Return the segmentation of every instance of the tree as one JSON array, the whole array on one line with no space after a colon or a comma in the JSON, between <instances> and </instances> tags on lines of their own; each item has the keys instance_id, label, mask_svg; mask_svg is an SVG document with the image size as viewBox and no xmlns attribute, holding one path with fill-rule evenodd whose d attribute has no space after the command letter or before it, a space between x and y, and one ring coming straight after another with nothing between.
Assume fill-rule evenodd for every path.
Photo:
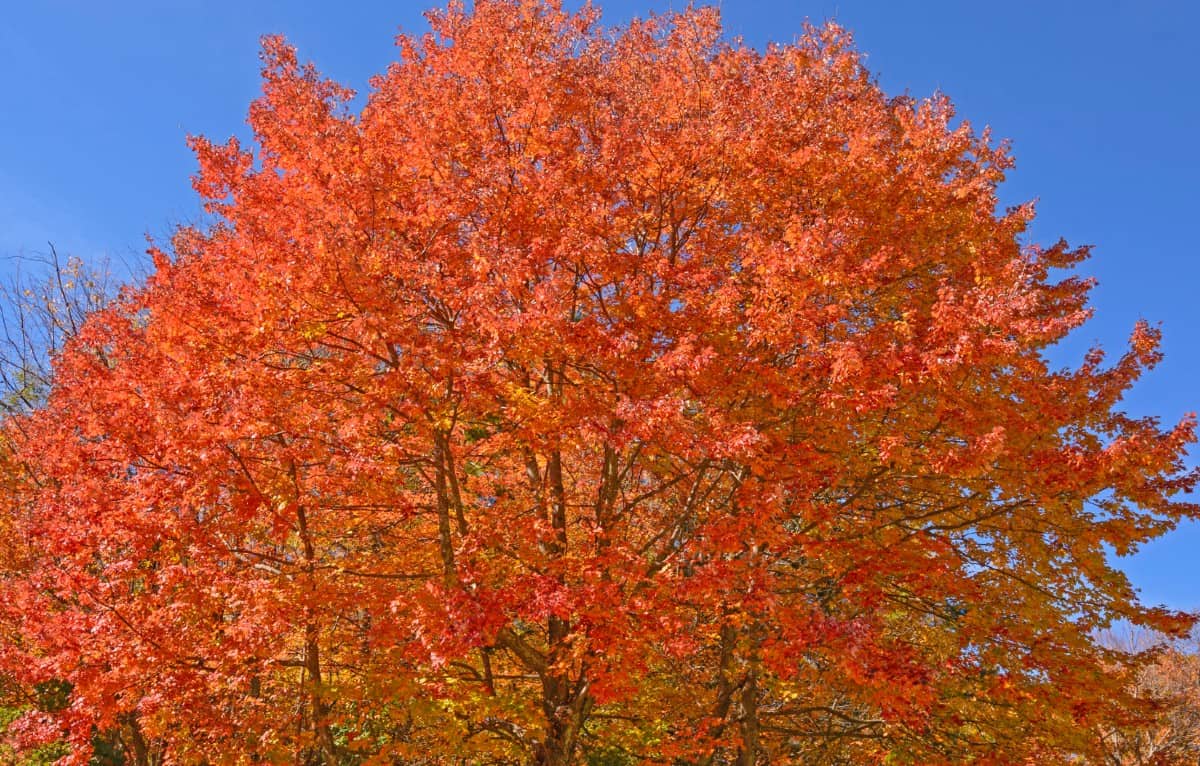
<instances>
[{"instance_id":1,"label":"tree","mask_svg":"<svg viewBox=\"0 0 1200 766\"><path fill-rule=\"evenodd\" d=\"M66 735L83 764L94 732L127 725L150 754L177 763L820 763L1043 763L1103 757L1096 732L1140 705L1120 672L1132 662L1092 638L1115 620L1179 635L1189 617L1143 606L1104 552L1126 553L1198 511L1178 497L1196 481L1182 464L1193 421L1167 428L1120 412L1120 396L1158 357L1158 331L1139 323L1124 354L1108 367L1097 349L1076 369L1052 370L1041 353L1087 319L1088 280L1052 276L1083 261L1087 250L1022 244L1031 206L997 213L996 187L1012 163L1004 147L955 120L946 99L887 98L864 68L847 35L832 24L762 53L723 41L716 12L700 8L606 30L590 6L574 14L541 0L490 0L431 14L432 35L399 38L400 60L376 80L365 108L350 112L351 91L323 79L277 37L264 41L264 94L250 109L257 150L193 139L201 167L195 183L216 223L180 229L144 287L90 317L58 359L47 405L9 420L29 436L18 457L41 479L9 489L22 538L36 541L37 566L6 578L9 668L26 684L61 682L69 702L14 724L29 741Z\"/></svg>"},{"instance_id":2,"label":"tree","mask_svg":"<svg viewBox=\"0 0 1200 766\"><path fill-rule=\"evenodd\" d=\"M48 254L15 259L16 267L8 284L0 286L0 405L4 412L22 412L39 405L52 384L51 359L78 330L89 313L101 307L115 296L116 290L107 261L91 266L75 255L63 259L51 243Z\"/></svg>"},{"instance_id":3,"label":"tree","mask_svg":"<svg viewBox=\"0 0 1200 766\"><path fill-rule=\"evenodd\" d=\"M1166 641L1160 636L1138 631L1128 631L1123 634L1108 630L1101 638L1101 643L1109 648L1140 657L1142 661L1132 674L1133 693L1143 700L1147 709L1143 716L1131 716L1123 725L1111 727L1102 732L1106 766L1143 766L1171 764L1195 764L1200 757L1200 652L1198 648L1199 632L1195 631L1185 640Z\"/></svg>"}]
</instances>

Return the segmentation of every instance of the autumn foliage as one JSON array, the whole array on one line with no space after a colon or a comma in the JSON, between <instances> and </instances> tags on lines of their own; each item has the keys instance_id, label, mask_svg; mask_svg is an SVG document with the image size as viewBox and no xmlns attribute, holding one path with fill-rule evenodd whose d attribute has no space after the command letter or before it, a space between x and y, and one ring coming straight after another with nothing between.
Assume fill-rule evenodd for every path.
<instances>
[{"instance_id":1,"label":"autumn foliage","mask_svg":"<svg viewBox=\"0 0 1200 766\"><path fill-rule=\"evenodd\" d=\"M480 764L1058 764L1101 756L1098 731L1154 714L1125 684L1135 662L1092 639L1115 619L1178 635L1186 617L1142 606L1105 551L1127 552L1197 512L1177 497L1195 481L1182 465L1193 422L1167 428L1120 412L1121 394L1159 357L1157 331L1141 324L1115 360L1093 350L1077 369L1052 369L1042 353L1087 319L1088 280L1067 275L1087 250L1023 244L1031 206L997 212L996 187L1012 164L1004 147L956 122L947 100L885 96L838 27L826 26L764 53L723 40L716 12L702 8L609 29L590 7L574 14L539 0L486 0L432 14L430 36L398 38L399 58L354 112L351 92L322 78L278 38L264 41L264 94L249 110L256 147L193 138L210 225L180 228L145 285L93 314L58 359L45 405L8 417L2 438L5 548L0 666L30 702L8 732L18 747L65 739L82 765L101 734L131 763Z\"/></svg>"},{"instance_id":2,"label":"autumn foliage","mask_svg":"<svg viewBox=\"0 0 1200 766\"><path fill-rule=\"evenodd\" d=\"M1185 640L1165 641L1152 634L1128 632L1123 635L1107 631L1099 638L1104 645L1138 657L1131 679L1131 692L1146 704L1156 706L1156 714L1111 723L1100 732L1104 757L1096 761L1107 766L1153 766L1161 764L1193 764L1200 760L1200 631L1196 631Z\"/></svg>"}]
</instances>

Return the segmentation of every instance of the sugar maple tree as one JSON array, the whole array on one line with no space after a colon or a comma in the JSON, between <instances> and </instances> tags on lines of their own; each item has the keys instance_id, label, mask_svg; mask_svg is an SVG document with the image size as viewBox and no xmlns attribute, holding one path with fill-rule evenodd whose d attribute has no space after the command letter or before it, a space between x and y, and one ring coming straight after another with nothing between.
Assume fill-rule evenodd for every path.
<instances>
[{"instance_id":1,"label":"sugar maple tree","mask_svg":"<svg viewBox=\"0 0 1200 766\"><path fill-rule=\"evenodd\" d=\"M1086 250L1021 245L1031 207L997 213L996 187L1011 162L1004 148L954 122L948 101L886 97L836 26L762 53L722 39L716 12L700 8L607 30L590 7L573 14L540 0L491 0L432 14L430 36L399 39L400 60L376 80L361 112L278 38L265 40L264 94L249 112L257 149L193 139L212 225L180 230L145 284L91 317L60 355L46 406L10 418L5 430L6 523L30 550L4 574L4 666L24 686L58 694L9 727L20 745L65 738L85 764L96 732L113 732L129 763L812 763L1051 763L1103 755L1093 731L1144 713L1118 670L1132 661L1097 645L1093 633L1118 619L1168 633L1186 630L1186 617L1145 607L1108 560L1197 513L1176 496L1194 484L1182 461L1194 424L1166 428L1119 412L1120 396L1158 356L1156 331L1142 324L1111 365L1095 350L1078 369L1051 370L1041 352L1087 319L1088 280L1051 277L1085 258Z\"/></svg>"}]
</instances>

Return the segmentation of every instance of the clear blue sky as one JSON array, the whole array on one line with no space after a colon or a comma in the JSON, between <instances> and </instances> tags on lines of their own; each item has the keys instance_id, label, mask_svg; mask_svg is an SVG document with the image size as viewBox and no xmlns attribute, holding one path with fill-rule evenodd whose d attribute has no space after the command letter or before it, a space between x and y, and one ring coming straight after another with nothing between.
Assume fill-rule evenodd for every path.
<instances>
[{"instance_id":1,"label":"clear blue sky","mask_svg":"<svg viewBox=\"0 0 1200 766\"><path fill-rule=\"evenodd\" d=\"M1034 238L1096 244L1095 256L1084 269L1101 280L1093 301L1098 315L1061 354L1065 361L1096 340L1116 352L1139 316L1164 323L1167 360L1138 386L1126 405L1133 414L1159 414L1170 421L1200 407L1200 302L1195 295L1200 269L1196 240L1200 211L1200 68L1193 54L1200 4L1187 0L965 2L961 0L852 0L728 1L723 5L726 28L754 45L791 40L806 20L836 19L851 30L886 90L922 96L939 89L951 95L963 117L1013 140L1018 167L1003 190L1005 202L1041 199ZM137 259L148 233L159 237L200 212L188 181L195 165L183 142L189 132L216 138L245 134L245 110L258 91L257 39L263 33L283 33L326 74L359 90L394 57L394 31L425 29L421 12L434 2L211 0L44 0L7 3L0 31L0 86L5 108L0 120L0 256L43 251L48 240L77 255ZM1200 527L1191 524L1122 563L1147 601L1200 609ZM656 0L600 1L609 22L671 6Z\"/></svg>"}]
</instances>

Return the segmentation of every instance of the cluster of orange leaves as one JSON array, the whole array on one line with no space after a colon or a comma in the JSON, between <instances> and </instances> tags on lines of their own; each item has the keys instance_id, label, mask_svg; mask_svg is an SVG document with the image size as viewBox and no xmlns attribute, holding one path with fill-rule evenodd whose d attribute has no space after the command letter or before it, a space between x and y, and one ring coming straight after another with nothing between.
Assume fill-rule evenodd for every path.
<instances>
[{"instance_id":1,"label":"cluster of orange leaves","mask_svg":"<svg viewBox=\"0 0 1200 766\"><path fill-rule=\"evenodd\" d=\"M59 359L46 405L4 423L5 566L0 667L26 689L65 689L63 704L33 706L9 731L26 745L65 737L82 765L97 732L114 732L133 763L813 763L1061 763L1099 753L1090 732L1149 712L1112 669L1127 662L1092 639L1114 619L1179 633L1188 619L1144 606L1107 558L1161 534L1197 510L1176 497L1194 483L1182 464L1192 421L1169 428L1119 412L1120 396L1157 357L1157 331L1139 324L1127 352L1109 365L1094 351L1078 369L1052 370L1041 353L1087 319L1088 280L1059 276L1087 251L1022 245L1031 207L997 213L996 187L1012 163L1004 147L956 122L947 100L886 97L834 25L762 52L723 40L715 11L694 9L609 30L590 6L574 14L542 0L484 0L431 15L431 35L399 38L400 60L375 80L361 111L277 38L264 42L264 93L249 112L257 149L193 139L212 225L180 229L147 283L91 317Z\"/></svg>"}]
</instances>

